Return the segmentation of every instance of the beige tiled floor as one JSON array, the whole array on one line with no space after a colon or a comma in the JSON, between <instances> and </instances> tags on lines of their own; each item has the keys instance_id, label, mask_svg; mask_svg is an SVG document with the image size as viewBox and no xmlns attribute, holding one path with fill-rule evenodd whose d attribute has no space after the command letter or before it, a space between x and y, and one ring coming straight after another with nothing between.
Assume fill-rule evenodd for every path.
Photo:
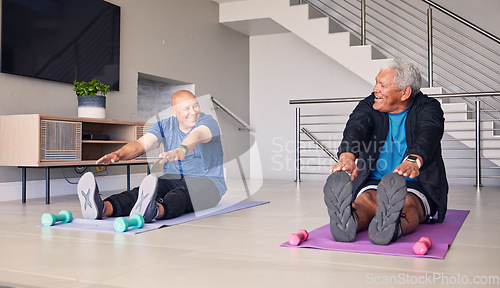
<instances>
[{"instance_id":1,"label":"beige tiled floor","mask_svg":"<svg viewBox=\"0 0 500 288\"><path fill-rule=\"evenodd\" d=\"M104 287L229 287L372 287L393 286L416 287L499 287L500 261L500 187L485 187L478 193L474 187L451 187L449 196L451 209L467 209L471 212L444 260L389 256L280 247L290 234L301 228L311 230L328 223L328 218L321 193L323 182L302 182L298 189L296 183L267 181L250 200L266 200L272 203L265 205L137 235L129 235L74 231L35 227L40 223L40 214L67 209L73 211L75 217L82 217L77 196L53 197L51 205L46 205L43 199L29 200L25 205L19 202L0 202L0 287ZM492 281L497 285L471 285L473 280ZM393 281L393 285L374 285L384 280ZM493 276L497 278L473 278L476 276ZM461 285L467 280L469 285Z\"/></svg>"}]
</instances>

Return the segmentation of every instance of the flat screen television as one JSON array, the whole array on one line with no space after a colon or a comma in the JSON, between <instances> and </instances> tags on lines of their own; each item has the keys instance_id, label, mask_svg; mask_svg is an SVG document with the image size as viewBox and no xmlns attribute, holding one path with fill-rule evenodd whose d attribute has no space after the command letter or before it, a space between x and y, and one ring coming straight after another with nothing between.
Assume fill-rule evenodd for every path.
<instances>
[{"instance_id":1,"label":"flat screen television","mask_svg":"<svg viewBox=\"0 0 500 288\"><path fill-rule=\"evenodd\" d=\"M69 83L76 81L88 81L96 79L110 86L111 90L119 91L120 37L120 7L102 0L2 0L1 39L1 72L6 73L62 82Z\"/></svg>"}]
</instances>

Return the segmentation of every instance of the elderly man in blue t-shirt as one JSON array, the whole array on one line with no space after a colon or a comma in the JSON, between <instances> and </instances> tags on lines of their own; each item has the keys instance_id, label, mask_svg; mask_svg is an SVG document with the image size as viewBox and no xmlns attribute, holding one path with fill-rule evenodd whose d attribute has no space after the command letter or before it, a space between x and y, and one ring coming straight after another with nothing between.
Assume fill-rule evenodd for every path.
<instances>
[{"instance_id":1,"label":"elderly man in blue t-shirt","mask_svg":"<svg viewBox=\"0 0 500 288\"><path fill-rule=\"evenodd\" d=\"M159 155L161 164L164 164L164 175L159 178L152 174L145 177L140 186L128 191L113 195L102 201L93 174L88 172L82 176L78 184L78 195L80 200L83 218L88 219L101 219L105 217L115 217L141 214L147 223L156 220L175 218L183 214L216 206L227 189L223 175L223 154L218 123L210 116L202 113L197 99L190 91L180 90L173 94L171 101L171 107L172 116L155 123L146 134L137 140L128 143L118 150L103 156L95 163L105 165L116 163L120 161L133 159L156 147L163 143L165 151Z\"/></svg>"},{"instance_id":2,"label":"elderly man in blue t-shirt","mask_svg":"<svg viewBox=\"0 0 500 288\"><path fill-rule=\"evenodd\" d=\"M350 116L343 133L343 139L338 150L339 160L331 169L324 188L324 198L330 218L330 227L333 238L337 241L346 242L355 241L356 232L368 229L368 234L373 244L388 245L402 235L414 232L421 223L443 222L446 214L448 186L440 143L444 130L444 121L443 112L438 101L420 92L421 84L421 76L414 64L399 60L394 60L386 67L382 68L376 77L376 83L371 95L360 101Z\"/></svg>"}]
</instances>

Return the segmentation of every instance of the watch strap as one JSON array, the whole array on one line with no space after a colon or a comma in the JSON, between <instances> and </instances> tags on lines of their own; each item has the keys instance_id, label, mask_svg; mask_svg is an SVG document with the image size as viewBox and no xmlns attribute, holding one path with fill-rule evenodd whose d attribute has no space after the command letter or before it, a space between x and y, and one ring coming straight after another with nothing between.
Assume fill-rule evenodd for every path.
<instances>
[{"instance_id":1,"label":"watch strap","mask_svg":"<svg viewBox=\"0 0 500 288\"><path fill-rule=\"evenodd\" d=\"M188 154L189 152L189 150L187 146L186 145L182 145L182 144L177 147L179 148L183 148L185 150L185 154Z\"/></svg>"}]
</instances>

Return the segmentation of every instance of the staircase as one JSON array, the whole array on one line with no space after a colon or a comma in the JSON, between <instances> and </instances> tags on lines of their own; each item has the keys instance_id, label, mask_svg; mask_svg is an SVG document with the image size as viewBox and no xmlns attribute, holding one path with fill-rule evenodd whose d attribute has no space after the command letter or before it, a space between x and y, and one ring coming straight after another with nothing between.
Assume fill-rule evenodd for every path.
<instances>
[{"instance_id":1,"label":"staircase","mask_svg":"<svg viewBox=\"0 0 500 288\"><path fill-rule=\"evenodd\" d=\"M372 55L379 55L371 45L360 46L352 44L354 38L350 32L343 31L336 23L319 13L309 5L291 5L290 0L245 0L241 1L227 0L212 0L219 3L219 22L235 30L250 36L289 32L293 33L368 82L374 84L374 77L378 72L387 59L378 59Z\"/></svg>"}]
</instances>

